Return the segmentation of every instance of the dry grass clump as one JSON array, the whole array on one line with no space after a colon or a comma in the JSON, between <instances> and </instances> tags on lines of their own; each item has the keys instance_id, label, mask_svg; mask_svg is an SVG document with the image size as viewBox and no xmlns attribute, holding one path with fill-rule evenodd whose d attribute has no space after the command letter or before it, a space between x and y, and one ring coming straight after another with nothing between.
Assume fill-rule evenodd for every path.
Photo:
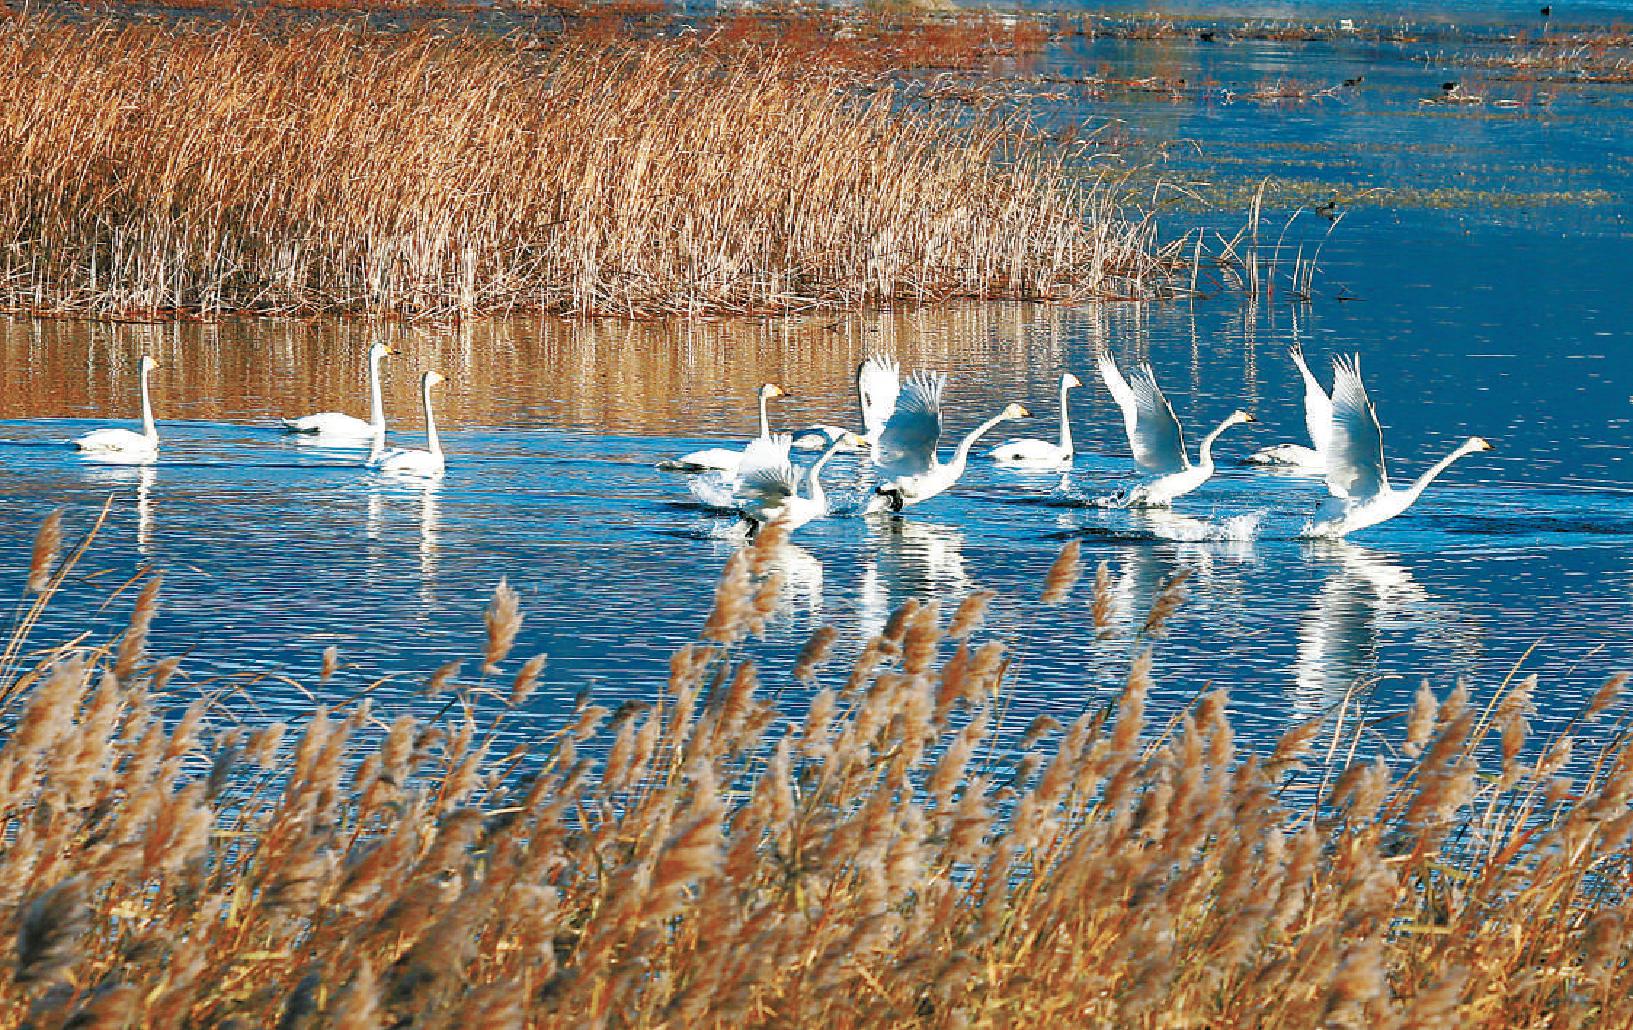
<instances>
[{"instance_id":1,"label":"dry grass clump","mask_svg":"<svg viewBox=\"0 0 1633 1030\"><path fill-rule=\"evenodd\" d=\"M545 45L528 37L373 32L339 26L297 28L71 25L28 16L0 23L0 306L50 312L173 313L359 311L462 313L528 310L637 315L690 314L968 298L1058 298L1154 290L1151 229L1121 220L1106 194L1073 185L1058 167L1000 127L969 128L903 107L888 87L863 95L834 73L753 45L677 41Z\"/></svg>"},{"instance_id":2,"label":"dry grass clump","mask_svg":"<svg viewBox=\"0 0 1633 1030\"><path fill-rule=\"evenodd\" d=\"M1625 873L1633 853L1633 753L1619 741L1574 782L1563 780L1569 736L1524 759L1531 681L1480 708L1466 690L1419 694L1407 722L1410 761L1366 762L1290 780L1323 747L1324 723L1300 725L1264 757L1237 748L1221 691L1205 694L1164 732L1151 734L1143 717L1154 663L1142 649L1113 704L1091 704L1068 725L1041 717L1021 735L1005 728L1003 645L973 642L988 597L960 606L950 640L934 602L904 607L849 673L829 668L832 633L818 633L799 660L810 701L802 715L775 708L741 646L767 613L780 534L769 530L727 570L704 641L682 648L650 701L612 713L588 701L559 732L504 753L472 713L492 691L465 683L453 718L382 717L366 701L308 713L295 727L211 724L208 699L166 716L153 689L158 662L115 673L111 651L69 646L35 664L9 706L0 762L0 927L12 949L0 987L0 1022L38 1026L883 1026L1411 1026L1624 1025L1633 1015ZM483 658L502 667L513 604L498 591ZM1581 716L1597 717L1619 703L1616 681Z\"/></svg>"}]
</instances>

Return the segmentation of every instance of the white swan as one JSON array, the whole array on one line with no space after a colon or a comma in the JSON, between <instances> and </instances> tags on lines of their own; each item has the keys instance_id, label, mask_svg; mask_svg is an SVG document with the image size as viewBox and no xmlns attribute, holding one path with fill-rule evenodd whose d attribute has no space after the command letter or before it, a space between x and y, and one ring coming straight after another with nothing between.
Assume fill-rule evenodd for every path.
<instances>
[{"instance_id":1,"label":"white swan","mask_svg":"<svg viewBox=\"0 0 1633 1030\"><path fill-rule=\"evenodd\" d=\"M965 472L969 451L981 437L1002 422L1030 416L1026 407L1012 402L997 415L978 426L960 441L950 462L942 463L936 453L942 432L941 401L947 380L946 373L915 373L903 389L873 451L881 481L865 510L869 513L887 510L896 512L929 499L949 489Z\"/></svg>"},{"instance_id":2,"label":"white swan","mask_svg":"<svg viewBox=\"0 0 1633 1030\"><path fill-rule=\"evenodd\" d=\"M1333 407L1331 399L1305 363L1300 344L1295 343L1288 351L1304 382L1304 406L1307 431L1313 446L1307 447L1297 444L1281 444L1265 447L1246 458L1248 464L1285 467L1313 474L1324 474L1326 470L1326 452L1329 441Z\"/></svg>"},{"instance_id":3,"label":"white swan","mask_svg":"<svg viewBox=\"0 0 1633 1030\"><path fill-rule=\"evenodd\" d=\"M844 451L863 451L876 443L894 409L900 390L900 369L895 359L885 355L872 355L859 365L855 375L855 383L864 432L862 438L841 427L825 424L808 427L793 434L793 449L817 451L823 450L837 441L847 441L840 449Z\"/></svg>"},{"instance_id":4,"label":"white swan","mask_svg":"<svg viewBox=\"0 0 1633 1030\"><path fill-rule=\"evenodd\" d=\"M383 408L380 366L385 356L398 353L382 342L375 342L368 350L368 374L370 397L370 419L366 421L344 413L327 412L280 420L285 431L314 437L317 441L345 446L359 446L377 441L385 432L385 420Z\"/></svg>"},{"instance_id":5,"label":"white swan","mask_svg":"<svg viewBox=\"0 0 1633 1030\"><path fill-rule=\"evenodd\" d=\"M737 512L740 506L738 492L741 470L752 467L767 467L790 461L791 440L789 434L775 434L769 437L752 439L740 453L740 463L732 469L711 469L687 477L688 492L706 509L723 512Z\"/></svg>"},{"instance_id":6,"label":"white swan","mask_svg":"<svg viewBox=\"0 0 1633 1030\"><path fill-rule=\"evenodd\" d=\"M1069 388L1082 386L1081 382L1073 373L1062 374L1059 389L1061 420L1059 442L1053 443L1032 437L1007 442L991 450L989 455L998 463L1013 467L1025 467L1049 469L1060 469L1071 465L1075 455L1071 433L1067 400Z\"/></svg>"},{"instance_id":7,"label":"white swan","mask_svg":"<svg viewBox=\"0 0 1633 1030\"><path fill-rule=\"evenodd\" d=\"M676 459L670 459L659 462L657 467L662 470L695 473L713 470L735 471L743 459L744 450L739 448L711 447L688 453ZM788 395L778 385L767 383L759 387L758 396L760 433L756 439L763 441L771 438L767 405L770 400Z\"/></svg>"},{"instance_id":8,"label":"white swan","mask_svg":"<svg viewBox=\"0 0 1633 1030\"><path fill-rule=\"evenodd\" d=\"M1381 523L1402 513L1414 503L1428 485L1458 459L1470 453L1494 449L1483 437L1472 437L1427 470L1405 489L1390 488L1387 480L1381 428L1360 376L1358 356L1334 359L1333 413L1328 453L1327 484L1330 495L1303 529L1303 536L1335 538Z\"/></svg>"},{"instance_id":9,"label":"white swan","mask_svg":"<svg viewBox=\"0 0 1633 1030\"><path fill-rule=\"evenodd\" d=\"M143 354L139 364L139 383L142 433L123 428L104 428L88 432L73 440L74 447L91 454L108 456L131 462L156 458L159 446L159 438L151 406L149 390L149 373L160 365L149 355Z\"/></svg>"},{"instance_id":10,"label":"white swan","mask_svg":"<svg viewBox=\"0 0 1633 1030\"><path fill-rule=\"evenodd\" d=\"M738 491L741 513L751 521L751 535L761 525L774 523L792 531L829 514L828 500L820 482L820 474L825 464L843 447L855 447L864 442L855 434L847 432L832 443L803 475L806 491L804 496L800 495L801 472L784 456L779 460L762 464L757 461L757 455L748 456L740 467Z\"/></svg>"},{"instance_id":11,"label":"white swan","mask_svg":"<svg viewBox=\"0 0 1633 1030\"><path fill-rule=\"evenodd\" d=\"M1167 399L1158 386L1149 363L1138 366L1132 385L1124 378L1107 351L1099 351L1098 366L1102 379L1123 413L1125 428L1135 463L1141 471L1156 477L1130 490L1125 500L1130 506L1168 506L1173 500L1202 486L1216 471L1211 448L1218 436L1233 425L1257 421L1250 413L1237 409L1201 441L1198 464L1192 465L1186 451L1183 431Z\"/></svg>"},{"instance_id":12,"label":"white swan","mask_svg":"<svg viewBox=\"0 0 1633 1030\"><path fill-rule=\"evenodd\" d=\"M446 380L437 371L427 371L422 376L422 406L427 439L427 449L396 449L371 456L371 461L380 471L394 475L433 478L442 476L445 470L445 458L436 429L431 398L432 387Z\"/></svg>"}]
</instances>

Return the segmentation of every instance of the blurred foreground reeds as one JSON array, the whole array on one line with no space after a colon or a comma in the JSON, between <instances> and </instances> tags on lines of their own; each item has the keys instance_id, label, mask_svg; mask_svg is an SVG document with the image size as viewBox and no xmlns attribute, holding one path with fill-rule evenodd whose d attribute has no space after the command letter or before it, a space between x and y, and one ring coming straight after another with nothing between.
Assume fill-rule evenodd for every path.
<instances>
[{"instance_id":1,"label":"blurred foreground reeds","mask_svg":"<svg viewBox=\"0 0 1633 1030\"><path fill-rule=\"evenodd\" d=\"M1626 892L1633 826L1633 756L1620 737L1597 759L1573 758L1565 735L1538 747L1525 739L1534 680L1480 702L1462 687L1439 699L1426 686L1392 729L1398 761L1350 760L1354 721L1302 723L1262 755L1235 746L1224 691L1207 692L1166 728L1146 724L1152 654L1137 650L1117 699L1089 704L1074 722L1005 727L1010 671L1001 642L981 639L985 591L944 612L934 601L903 607L848 671L833 668L834 631L814 633L785 684L762 684L745 644L771 614L778 532L730 560L697 643L680 650L648 703L609 712L588 699L552 734L500 753L502 713L525 702L541 660L510 654L522 611L502 584L488 613L481 685L446 667L431 678L449 705L434 719L378 714L364 698L269 725L236 724L207 697L181 712L161 712L175 663L146 653L159 582L147 580L127 633L104 649L78 642L21 661L28 628L84 550L74 528L53 519L36 546L17 632L0 661L1 919L11 950L0 986L0 1023L41 1027L720 1026L1623 1026L1633 1016ZM1105 586L1074 545L1051 570L1044 602ZM1610 681L1572 726L1619 711L1620 680Z\"/></svg>"},{"instance_id":2,"label":"blurred foreground reeds","mask_svg":"<svg viewBox=\"0 0 1633 1030\"><path fill-rule=\"evenodd\" d=\"M556 42L425 29L396 33L339 26L66 24L34 16L0 20L0 306L34 311L113 314L359 311L417 314L545 311L646 316L778 310L967 298L1066 298L1149 294L1160 272L1149 223L1124 220L1108 190L1078 183L1013 126L962 124L903 104L891 87L727 35L667 41Z\"/></svg>"}]
</instances>

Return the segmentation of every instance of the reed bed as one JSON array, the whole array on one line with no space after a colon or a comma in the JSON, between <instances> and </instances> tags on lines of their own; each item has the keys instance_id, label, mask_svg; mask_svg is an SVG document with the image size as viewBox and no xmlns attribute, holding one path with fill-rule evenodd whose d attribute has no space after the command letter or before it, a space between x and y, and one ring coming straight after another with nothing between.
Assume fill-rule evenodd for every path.
<instances>
[{"instance_id":1,"label":"reed bed","mask_svg":"<svg viewBox=\"0 0 1633 1030\"><path fill-rule=\"evenodd\" d=\"M332 25L300 28L71 25L26 16L0 25L0 306L33 311L111 314L366 311L416 315L541 311L638 316L687 315L980 298L1058 299L1151 293L1161 270L1149 226L1120 218L1108 191L1076 184L1051 158L1003 125L967 126L899 104L895 91L741 42L544 43L532 37L377 32Z\"/></svg>"},{"instance_id":2,"label":"reed bed","mask_svg":"<svg viewBox=\"0 0 1633 1030\"><path fill-rule=\"evenodd\" d=\"M1398 763L1350 758L1355 719L1300 724L1264 754L1235 745L1224 691L1207 692L1166 727L1148 726L1144 705L1155 674L1150 645L1184 594L1176 581L1145 620L1121 695L1062 724L1005 725L1012 683L1003 643L982 633L987 592L944 612L935 601L906 604L844 670L830 628L813 633L786 683L762 684L750 641L772 613L777 531L730 560L697 642L680 650L649 701L610 712L587 698L553 733L505 750L498 731L512 707L525 704L543 660L511 653L523 612L507 585L496 589L474 683L447 665L430 678L447 705L431 719L377 712L366 696L283 723L242 725L210 696L167 713L176 661L149 653L149 625L163 598L157 578L141 586L127 632L102 648L79 641L24 658L29 628L89 545L79 528L52 519L35 548L18 627L1 661L0 921L11 949L0 985L0 1022L39 1027L724 1026L1614 1026L1633 1018L1625 876L1633 853L1633 756L1620 733L1598 758L1572 757L1571 736L1527 742L1531 679L1481 703L1462 687L1440 698L1426 687L1393 727ZM1076 543L1050 569L1038 612L1079 590L1109 592ZM1622 679L1613 679L1571 726L1620 715ZM319 676L345 675L332 648Z\"/></svg>"}]
</instances>

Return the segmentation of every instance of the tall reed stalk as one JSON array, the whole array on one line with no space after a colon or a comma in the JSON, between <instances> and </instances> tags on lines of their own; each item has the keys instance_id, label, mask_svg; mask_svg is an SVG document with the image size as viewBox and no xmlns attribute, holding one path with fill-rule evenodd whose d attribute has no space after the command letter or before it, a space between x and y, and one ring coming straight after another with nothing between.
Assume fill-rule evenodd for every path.
<instances>
[{"instance_id":1,"label":"tall reed stalk","mask_svg":"<svg viewBox=\"0 0 1633 1030\"><path fill-rule=\"evenodd\" d=\"M855 79L750 43L714 41L577 44L421 30L396 34L336 26L276 29L248 22L210 28L67 24L29 15L0 22L0 306L33 311L113 314L361 311L443 315L526 310L643 316L777 310L961 298L1051 298L1143 294L1156 289L1151 228L1120 218L1107 192L1079 186L1003 126L960 127L945 117L909 110L889 88L855 90Z\"/></svg>"},{"instance_id":2,"label":"tall reed stalk","mask_svg":"<svg viewBox=\"0 0 1633 1030\"><path fill-rule=\"evenodd\" d=\"M832 668L833 631L818 630L799 657L800 711L777 709L744 645L772 611L781 534L772 529L729 563L700 642L682 648L647 701L612 712L588 700L551 733L502 753L495 732L506 702L482 684L445 683L467 702L430 721L375 712L366 698L265 726L212 720L209 698L166 714L154 692L175 667L140 648L60 646L33 664L0 746L0 928L12 947L0 985L0 1023L39 1026L973 1026L1623 1026L1633 1017L1625 875L1633 855L1633 753L1620 735L1596 760L1573 759L1570 735L1529 748L1527 716L1537 683L1517 682L1482 705L1463 687L1439 698L1425 686L1402 722L1401 762L1358 761L1285 788L1301 764L1320 760L1322 722L1297 725L1265 755L1237 747L1224 691L1206 692L1162 733L1149 733L1143 712L1156 675L1151 650L1138 650L1116 701L1015 731L1005 725L1008 665L1002 644L978 639L990 594L972 595L944 625L938 603L908 603L848 670ZM541 662L508 656L520 609L502 585L489 612L482 680L516 670L509 702L524 700ZM1620 711L1621 678L1609 681L1566 732ZM1055 568L1048 605L1078 587L1075 547ZM144 591L131 630L155 601Z\"/></svg>"}]
</instances>

